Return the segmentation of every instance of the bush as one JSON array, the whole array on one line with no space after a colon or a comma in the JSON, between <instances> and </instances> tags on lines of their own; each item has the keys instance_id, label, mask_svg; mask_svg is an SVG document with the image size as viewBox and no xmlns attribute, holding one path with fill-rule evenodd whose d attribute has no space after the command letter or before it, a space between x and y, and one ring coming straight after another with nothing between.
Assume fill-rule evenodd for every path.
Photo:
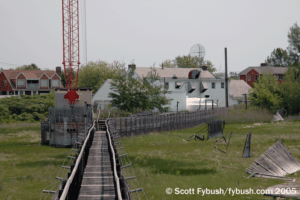
<instances>
[{"instance_id":1,"label":"bush","mask_svg":"<svg viewBox=\"0 0 300 200\"><path fill-rule=\"evenodd\" d=\"M233 109L231 109L228 111L228 115L222 116L221 119L222 119L229 123L256 123L260 122L261 123L266 122L270 122L273 118L273 116L271 112L267 109L260 108L255 106L250 106L246 111L246 108L244 104L240 105L235 105Z\"/></svg>"},{"instance_id":2,"label":"bush","mask_svg":"<svg viewBox=\"0 0 300 200\"><path fill-rule=\"evenodd\" d=\"M49 115L49 107L53 107L55 106L54 97L54 92L52 92L46 95L36 95L32 96L26 95L21 95L21 98L17 97L13 97L0 99L0 122L10 123L11 122L26 121L28 122L41 121L45 119L45 117Z\"/></svg>"}]
</instances>

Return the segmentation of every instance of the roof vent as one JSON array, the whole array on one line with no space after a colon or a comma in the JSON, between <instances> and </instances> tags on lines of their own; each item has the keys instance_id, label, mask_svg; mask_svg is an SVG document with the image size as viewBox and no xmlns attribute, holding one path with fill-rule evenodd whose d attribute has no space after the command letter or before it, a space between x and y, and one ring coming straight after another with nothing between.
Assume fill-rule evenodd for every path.
<instances>
[{"instance_id":1,"label":"roof vent","mask_svg":"<svg viewBox=\"0 0 300 200\"><path fill-rule=\"evenodd\" d=\"M268 64L266 63L261 63L261 66L268 66Z\"/></svg>"},{"instance_id":2,"label":"roof vent","mask_svg":"<svg viewBox=\"0 0 300 200\"><path fill-rule=\"evenodd\" d=\"M172 78L173 79L177 79L177 77L175 73Z\"/></svg>"},{"instance_id":3,"label":"roof vent","mask_svg":"<svg viewBox=\"0 0 300 200\"><path fill-rule=\"evenodd\" d=\"M202 71L207 71L207 66L202 66L200 67L204 70Z\"/></svg>"},{"instance_id":4,"label":"roof vent","mask_svg":"<svg viewBox=\"0 0 300 200\"><path fill-rule=\"evenodd\" d=\"M128 69L132 69L131 68L134 70L136 69L136 65L134 64L130 64L129 66L128 64Z\"/></svg>"},{"instance_id":5,"label":"roof vent","mask_svg":"<svg viewBox=\"0 0 300 200\"><path fill-rule=\"evenodd\" d=\"M188 77L190 78L188 79L198 79L200 75L200 71L198 70L191 70L189 73Z\"/></svg>"}]
</instances>

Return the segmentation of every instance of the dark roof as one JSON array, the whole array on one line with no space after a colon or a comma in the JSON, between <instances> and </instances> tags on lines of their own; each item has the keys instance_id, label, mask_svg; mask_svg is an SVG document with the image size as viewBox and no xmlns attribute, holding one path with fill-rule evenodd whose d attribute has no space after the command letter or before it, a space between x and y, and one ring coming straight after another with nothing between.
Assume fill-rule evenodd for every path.
<instances>
[{"instance_id":1,"label":"dark roof","mask_svg":"<svg viewBox=\"0 0 300 200\"><path fill-rule=\"evenodd\" d=\"M260 74L266 73L266 74L270 72L273 74L283 74L287 72L288 68L286 67L281 67L265 66L260 67L262 66L258 67L249 67L239 73L238 75L245 75L250 71L253 69L259 73Z\"/></svg>"}]
</instances>

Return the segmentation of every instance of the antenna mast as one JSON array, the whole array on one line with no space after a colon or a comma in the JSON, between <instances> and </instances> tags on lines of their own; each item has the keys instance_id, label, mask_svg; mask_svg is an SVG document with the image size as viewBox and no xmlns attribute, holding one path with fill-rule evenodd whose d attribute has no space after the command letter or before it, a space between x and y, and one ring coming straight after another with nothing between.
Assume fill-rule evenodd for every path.
<instances>
[{"instance_id":1,"label":"antenna mast","mask_svg":"<svg viewBox=\"0 0 300 200\"><path fill-rule=\"evenodd\" d=\"M77 88L78 74L80 61L79 56L79 9L78 0L62 0L62 6L63 28L63 62L64 70L66 81L67 93L64 97L65 99L69 99L69 104L75 104L75 100L80 98L76 92Z\"/></svg>"}]
</instances>

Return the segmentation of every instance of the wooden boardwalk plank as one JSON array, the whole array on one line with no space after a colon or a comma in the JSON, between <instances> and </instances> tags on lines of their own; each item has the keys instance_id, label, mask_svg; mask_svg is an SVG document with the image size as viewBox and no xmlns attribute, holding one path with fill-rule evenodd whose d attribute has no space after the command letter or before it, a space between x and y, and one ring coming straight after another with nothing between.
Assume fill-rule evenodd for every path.
<instances>
[{"instance_id":1,"label":"wooden boardwalk plank","mask_svg":"<svg viewBox=\"0 0 300 200\"><path fill-rule=\"evenodd\" d=\"M87 164L85 169L79 194L79 200L111 200L115 199L115 189L114 180L111 161L110 156L108 149L108 142L107 137L105 131L96 131L89 153Z\"/></svg>"}]
</instances>

